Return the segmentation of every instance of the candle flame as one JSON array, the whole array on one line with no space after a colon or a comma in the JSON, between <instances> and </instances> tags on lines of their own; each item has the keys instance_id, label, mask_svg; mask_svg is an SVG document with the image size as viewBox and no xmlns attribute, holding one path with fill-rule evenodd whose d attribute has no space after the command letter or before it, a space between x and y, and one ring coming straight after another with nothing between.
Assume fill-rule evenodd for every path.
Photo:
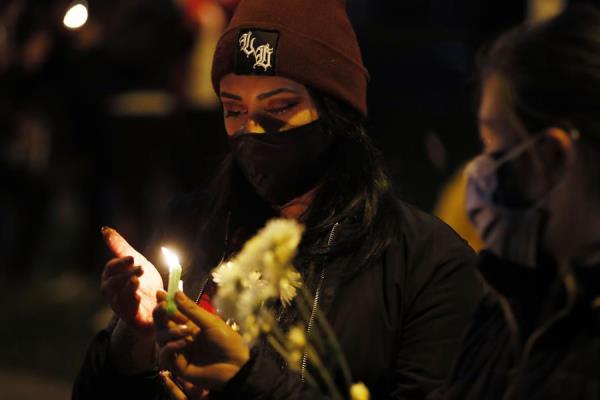
<instances>
[{"instance_id":1,"label":"candle flame","mask_svg":"<svg viewBox=\"0 0 600 400\"><path fill-rule=\"evenodd\" d=\"M170 268L180 265L179 259L178 258L176 254L167 248L165 247L161 247L161 250L166 259L167 263Z\"/></svg>"}]
</instances>

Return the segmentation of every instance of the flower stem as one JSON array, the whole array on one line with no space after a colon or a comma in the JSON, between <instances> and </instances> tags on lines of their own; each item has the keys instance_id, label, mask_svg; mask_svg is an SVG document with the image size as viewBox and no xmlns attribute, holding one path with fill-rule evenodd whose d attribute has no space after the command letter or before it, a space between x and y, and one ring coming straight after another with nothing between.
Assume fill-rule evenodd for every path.
<instances>
[{"instance_id":1,"label":"flower stem","mask_svg":"<svg viewBox=\"0 0 600 400\"><path fill-rule=\"evenodd\" d=\"M321 311L317 309L317 318L330 341L332 347L342 371L344 378L346 384L348 388L352 385L352 378L350 369L344 353L339 342L336 337L335 333L327 320Z\"/></svg>"},{"instance_id":2,"label":"flower stem","mask_svg":"<svg viewBox=\"0 0 600 400\"><path fill-rule=\"evenodd\" d=\"M306 297L308 294L305 288L301 288L302 296L298 296L296 299L296 304L304 321L307 327L310 319L309 306ZM321 335L317 334L314 329L308 333L307 338L309 340L316 345L320 352L326 352L326 346L321 337Z\"/></svg>"},{"instance_id":3,"label":"flower stem","mask_svg":"<svg viewBox=\"0 0 600 400\"><path fill-rule=\"evenodd\" d=\"M270 313L265 313L268 317L271 328L271 332L273 333L275 338L280 342L278 343L285 344L287 341L285 335L273 317ZM283 346L286 347L288 346Z\"/></svg>"},{"instance_id":4,"label":"flower stem","mask_svg":"<svg viewBox=\"0 0 600 400\"><path fill-rule=\"evenodd\" d=\"M320 327L329 343L340 367L346 384L348 388L352 385L352 381L351 372L344 354L343 351L331 326L321 311L317 307L315 318L317 319L318 323L313 322L313 333L316 326ZM309 294L305 287L300 288L304 299L306 302L307 296L310 300ZM319 350L323 352L324 345L319 346ZM320 340L320 335L314 334L314 337L318 337Z\"/></svg>"},{"instance_id":5,"label":"flower stem","mask_svg":"<svg viewBox=\"0 0 600 400\"><path fill-rule=\"evenodd\" d=\"M275 337L271 335L267 335L267 341L271 346L284 360L288 360L288 355L283 345L277 341ZM313 376L307 371L305 371L304 378L309 385L317 389L319 388L318 384Z\"/></svg>"},{"instance_id":6,"label":"flower stem","mask_svg":"<svg viewBox=\"0 0 600 400\"><path fill-rule=\"evenodd\" d=\"M275 337L271 335L267 335L267 340L268 342L273 348L278 353L286 360L288 359L288 355L283 345L279 343Z\"/></svg>"},{"instance_id":7,"label":"flower stem","mask_svg":"<svg viewBox=\"0 0 600 400\"><path fill-rule=\"evenodd\" d=\"M308 353L308 357L313 365L314 365L321 376L324 382L328 388L331 395L333 399L343 399L337 387L331 374L323 364L319 356L312 346L308 345L307 347Z\"/></svg>"}]
</instances>

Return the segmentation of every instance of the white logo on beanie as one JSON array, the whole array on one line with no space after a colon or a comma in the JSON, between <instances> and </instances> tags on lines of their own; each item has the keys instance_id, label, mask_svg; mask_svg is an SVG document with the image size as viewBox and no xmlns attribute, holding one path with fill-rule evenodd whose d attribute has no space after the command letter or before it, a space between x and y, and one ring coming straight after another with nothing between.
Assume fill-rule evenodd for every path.
<instances>
[{"instance_id":1,"label":"white logo on beanie","mask_svg":"<svg viewBox=\"0 0 600 400\"><path fill-rule=\"evenodd\" d=\"M254 42L256 38L252 37L252 33L251 31L241 35L239 41L240 47L240 51L244 52L248 58L252 53L253 55L255 51L254 48Z\"/></svg>"},{"instance_id":2,"label":"white logo on beanie","mask_svg":"<svg viewBox=\"0 0 600 400\"><path fill-rule=\"evenodd\" d=\"M256 39L253 35L252 30L241 35L239 41L240 49L246 56L248 59L253 54L255 61L253 68L262 67L266 71L272 67L271 62L271 57L274 50L268 43L258 46L255 50L254 43Z\"/></svg>"}]
</instances>

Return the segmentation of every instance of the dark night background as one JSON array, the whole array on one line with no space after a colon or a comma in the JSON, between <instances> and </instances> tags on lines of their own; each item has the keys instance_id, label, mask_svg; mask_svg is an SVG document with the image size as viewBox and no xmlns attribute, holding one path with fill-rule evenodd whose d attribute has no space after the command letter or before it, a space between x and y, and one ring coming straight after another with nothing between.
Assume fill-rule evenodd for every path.
<instances>
[{"instance_id":1,"label":"dark night background","mask_svg":"<svg viewBox=\"0 0 600 400\"><path fill-rule=\"evenodd\" d=\"M210 35L231 13L237 0L89 0L89 20L80 30L68 30L61 23L72 2L63 0L0 0L0 303L4 312L0 313L0 386L6 399L66 398L89 339L108 319L99 291L99 275L108 257L100 236L101 225L115 226L135 247L142 248L164 207L175 194L203 186L225 150L225 137L220 110L211 98L190 90L192 85L202 93L211 92L197 65L211 65L198 40L210 47ZM476 54L500 33L528 18L528 2L524 0L348 0L348 10L354 23L371 80L369 90L369 133L384 155L402 198L432 212L442 187L479 148L476 119Z\"/></svg>"}]
</instances>

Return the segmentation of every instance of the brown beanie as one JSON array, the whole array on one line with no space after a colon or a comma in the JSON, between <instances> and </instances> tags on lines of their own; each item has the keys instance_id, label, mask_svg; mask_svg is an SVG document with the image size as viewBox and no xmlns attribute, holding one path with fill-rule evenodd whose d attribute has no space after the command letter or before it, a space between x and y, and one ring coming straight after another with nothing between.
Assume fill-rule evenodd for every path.
<instances>
[{"instance_id":1,"label":"brown beanie","mask_svg":"<svg viewBox=\"0 0 600 400\"><path fill-rule=\"evenodd\" d=\"M212 74L213 87L218 95L221 78L229 73L267 75L276 75L289 78L342 100L351 105L363 115L367 115L366 94L369 75L363 64L356 36L347 15L345 0L241 0L229 25L218 42L213 61Z\"/></svg>"}]
</instances>

